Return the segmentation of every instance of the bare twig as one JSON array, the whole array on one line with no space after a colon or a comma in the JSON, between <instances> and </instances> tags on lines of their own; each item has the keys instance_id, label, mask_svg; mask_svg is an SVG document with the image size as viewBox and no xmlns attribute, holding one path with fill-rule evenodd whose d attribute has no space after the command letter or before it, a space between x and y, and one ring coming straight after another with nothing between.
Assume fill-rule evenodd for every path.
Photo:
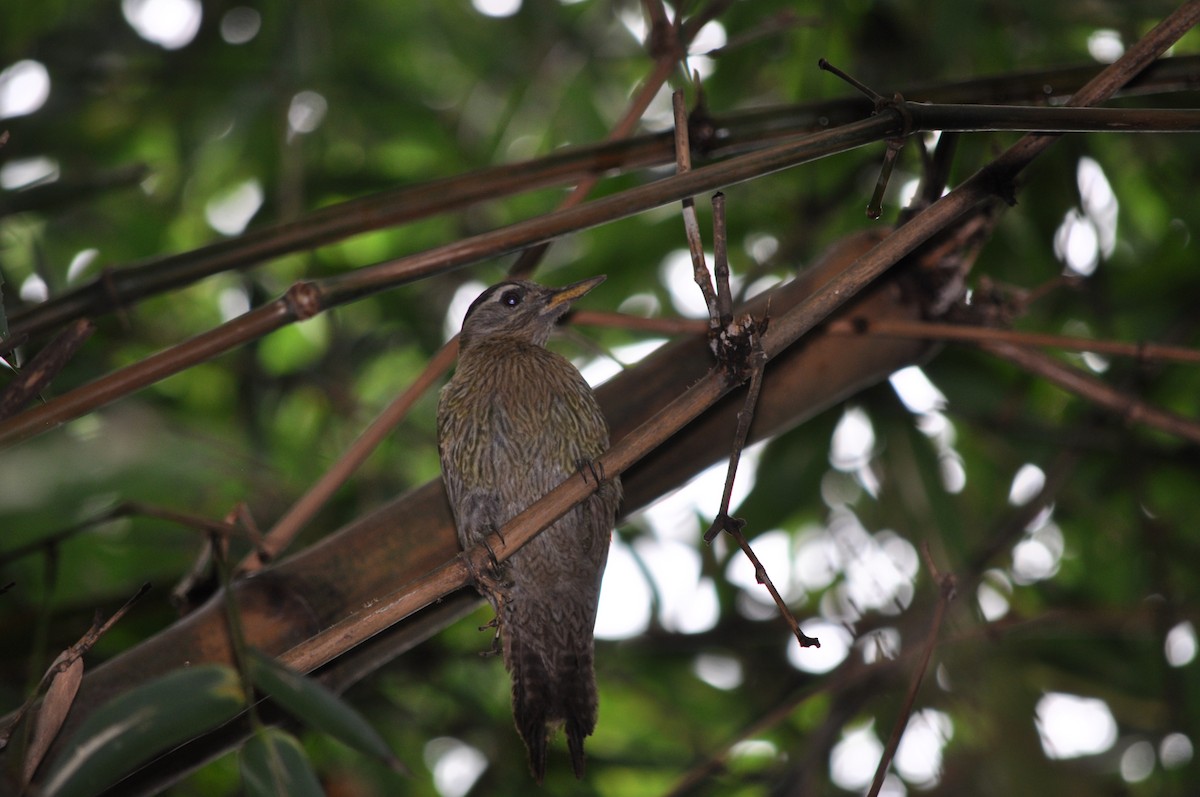
<instances>
[{"instance_id":1,"label":"bare twig","mask_svg":"<svg viewBox=\"0 0 1200 797\"><path fill-rule=\"evenodd\" d=\"M831 334L846 335L868 334L889 337L971 342L999 342L1019 345L1055 348L1074 351L1134 358L1141 362L1168 361L1188 363L1200 363L1200 349L1147 342L1134 343L987 327L957 324L891 320L878 321L865 318L834 321L826 328Z\"/></svg>"},{"instance_id":2,"label":"bare twig","mask_svg":"<svg viewBox=\"0 0 1200 797\"><path fill-rule=\"evenodd\" d=\"M741 530L741 525L735 521L724 529L731 534L747 557L755 567L756 580L767 588L785 620L798 641L801 647L820 647L819 639L807 636L801 629L798 623L770 578L765 568L752 549Z\"/></svg>"},{"instance_id":3,"label":"bare twig","mask_svg":"<svg viewBox=\"0 0 1200 797\"><path fill-rule=\"evenodd\" d=\"M592 310L574 310L571 316L572 323L577 326L590 326L607 327L672 335L694 333L707 331L709 325L703 320L673 317L648 317L636 316L622 313Z\"/></svg>"},{"instance_id":4,"label":"bare twig","mask_svg":"<svg viewBox=\"0 0 1200 797\"><path fill-rule=\"evenodd\" d=\"M862 94L878 108L887 103L887 98L834 65L823 57L818 60L818 66L821 70L829 72L842 80Z\"/></svg>"},{"instance_id":5,"label":"bare twig","mask_svg":"<svg viewBox=\"0 0 1200 797\"><path fill-rule=\"evenodd\" d=\"M110 312L117 306L124 306L220 272L252 266L289 253L309 249L382 227L399 225L442 212L464 208L477 202L579 179L586 174L659 165L671 160L670 136L653 134L621 141L572 147L526 163L508 164L379 193L314 211L297 220L256 228L238 236L185 252L112 269L107 287L101 277L43 303L17 309L11 316L10 336L0 343L0 352L12 341L38 334L79 317ZM801 105L749 110L723 116L718 126L728 134L713 142L716 150L732 154L769 145L783 136L791 136L861 117L861 103L839 99ZM981 97L998 102L1035 102L1064 97L1097 69L1091 66L979 79L909 90L908 94L942 102L979 101ZM961 130L1031 129L1020 124L1066 128L1068 118L1102 118L1071 115L1085 109L973 105L961 112L979 114L972 123L963 115L956 126L940 122L930 129ZM1189 56L1142 64L1142 71L1124 75L1134 93L1190 89L1198 58ZM1144 130L1162 122L1177 124L1179 117L1168 111L1141 111L1130 109L1087 109L1087 114L1108 113L1104 128L1075 126L1068 129ZM1024 122L1004 123L1027 111Z\"/></svg>"},{"instance_id":6,"label":"bare twig","mask_svg":"<svg viewBox=\"0 0 1200 797\"><path fill-rule=\"evenodd\" d=\"M703 296L710 315L710 329L715 330L720 328L715 294L710 273L706 263L703 244L695 209L694 196L688 196L682 199L682 212L685 232L693 265L694 278ZM677 89L672 96L675 125L676 159L677 173L681 175L691 171L691 160L688 121L683 92Z\"/></svg>"},{"instance_id":7,"label":"bare twig","mask_svg":"<svg viewBox=\"0 0 1200 797\"><path fill-rule=\"evenodd\" d=\"M1040 352L998 341L981 341L980 347L1029 371L1117 415L1127 422L1145 425L1175 436L1194 444L1200 444L1200 422L1157 407L1125 393L1084 371Z\"/></svg>"},{"instance_id":8,"label":"bare twig","mask_svg":"<svg viewBox=\"0 0 1200 797\"><path fill-rule=\"evenodd\" d=\"M652 101L675 68L677 58L670 52L656 55L651 72L634 96L625 112L605 138L605 142L614 142L630 136ZM523 250L509 270L510 277L523 278L533 273L549 248L551 242L547 241ZM568 195L559 205L559 209L572 207L583 201L599 181L600 172L591 172L582 176ZM658 11L663 12L661 1L658 5Z\"/></svg>"},{"instance_id":9,"label":"bare twig","mask_svg":"<svg viewBox=\"0 0 1200 797\"><path fill-rule=\"evenodd\" d=\"M102 622L97 615L88 631L75 643L62 652L45 672L37 687L27 701L15 712L9 725L0 732L0 749L4 749L7 745L13 730L25 714L30 710L44 690L48 688L58 675L71 669L75 663L88 653L105 633L131 609L134 604L150 589L150 583L144 583L132 597L106 620ZM71 696L65 696L69 704Z\"/></svg>"},{"instance_id":10,"label":"bare twig","mask_svg":"<svg viewBox=\"0 0 1200 797\"><path fill-rule=\"evenodd\" d=\"M89 319L79 319L58 335L48 344L22 369L21 373L0 392L0 420L16 413L33 397L46 388L94 331L95 326Z\"/></svg>"},{"instance_id":11,"label":"bare twig","mask_svg":"<svg viewBox=\"0 0 1200 797\"><path fill-rule=\"evenodd\" d=\"M261 547L246 557L238 566L238 573L255 572L280 553L378 446L408 414L414 404L449 370L457 353L457 336L438 351L413 383L384 410L363 432L360 436L319 479L276 523L267 534Z\"/></svg>"},{"instance_id":12,"label":"bare twig","mask_svg":"<svg viewBox=\"0 0 1200 797\"><path fill-rule=\"evenodd\" d=\"M747 318L735 329L732 320L732 298L727 248L724 195L718 192L713 198L716 283L715 293L706 262L693 199L689 197L683 200L683 217L696 280L710 313L710 340L720 368L732 377L737 373L739 382L747 370L746 360L754 361L750 367L751 383L743 410L738 415L739 423L728 467L721 507L712 525L703 537L709 544L722 530L730 533L753 564L758 582L768 589L784 618L802 646L819 646L819 641L805 635L741 531L745 521L729 515L729 504L739 462L759 395L766 358L763 354L759 334L753 319ZM686 172L690 167L686 117L682 92L676 91L673 96L679 173Z\"/></svg>"},{"instance_id":13,"label":"bare twig","mask_svg":"<svg viewBox=\"0 0 1200 797\"><path fill-rule=\"evenodd\" d=\"M712 196L713 218L714 264L714 274L716 286L716 306L719 329L728 329L732 322L732 309L733 301L730 283L730 268L728 256L728 238L725 209L725 195L721 191Z\"/></svg>"},{"instance_id":14,"label":"bare twig","mask_svg":"<svg viewBox=\"0 0 1200 797\"><path fill-rule=\"evenodd\" d=\"M237 532L236 526L212 520L201 516L133 501L126 501L93 517L50 534L45 537L0 553L0 565L6 564L38 551L52 548L67 539L91 528L125 516L145 516L160 519L205 533L229 536Z\"/></svg>"},{"instance_id":15,"label":"bare twig","mask_svg":"<svg viewBox=\"0 0 1200 797\"><path fill-rule=\"evenodd\" d=\"M954 599L957 587L954 574L941 574L934 563L927 544L922 544L922 551L932 579L939 589L939 595L919 663L913 672L908 691L877 768L868 797L877 797L906 727L938 637L948 604Z\"/></svg>"},{"instance_id":16,"label":"bare twig","mask_svg":"<svg viewBox=\"0 0 1200 797\"><path fill-rule=\"evenodd\" d=\"M722 530L740 533L745 521L730 517L729 508L738 465L748 434L760 393L766 364L760 349L757 353L758 361L753 369L749 387L743 406L737 416L738 421L719 510L714 521L703 537L705 542L711 544ZM776 596L773 585L767 588ZM759 583L770 583L760 578Z\"/></svg>"}]
</instances>

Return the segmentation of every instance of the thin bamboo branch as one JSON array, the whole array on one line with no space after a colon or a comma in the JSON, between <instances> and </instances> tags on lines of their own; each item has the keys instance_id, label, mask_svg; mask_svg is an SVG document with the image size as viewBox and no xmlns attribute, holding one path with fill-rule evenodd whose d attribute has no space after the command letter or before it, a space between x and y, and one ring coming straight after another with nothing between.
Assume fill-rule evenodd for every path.
<instances>
[{"instance_id":1,"label":"thin bamboo branch","mask_svg":"<svg viewBox=\"0 0 1200 797\"><path fill-rule=\"evenodd\" d=\"M675 58L665 55L656 58L651 72L638 91L622 116L609 132L605 142L612 142L627 138L634 130L655 96L667 80L675 67ZM550 242L545 242L523 250L509 271L511 277L521 279L532 273L548 250ZM559 209L575 206L583 201L600 180L599 172L591 172L584 175L560 204Z\"/></svg>"},{"instance_id":2,"label":"thin bamboo branch","mask_svg":"<svg viewBox=\"0 0 1200 797\"><path fill-rule=\"evenodd\" d=\"M902 707L884 749L867 797L877 797L882 787L888 770L907 726L921 684L923 680L940 632L948 605L955 596L956 582L953 574L940 574L936 568L927 545L923 552L931 578L938 587L939 593L932 620L923 645L920 659L912 674Z\"/></svg>"},{"instance_id":3,"label":"thin bamboo branch","mask_svg":"<svg viewBox=\"0 0 1200 797\"><path fill-rule=\"evenodd\" d=\"M312 249L364 232L405 223L479 202L609 171L660 165L673 158L670 133L659 133L613 142L567 148L536 160L499 166L372 195L314 211L294 221L260 227L233 238L178 254L158 257L136 264L112 268L109 274L43 303L20 308L10 314L10 334L0 346L11 340L37 335L77 317L98 315L223 271L248 267L289 253ZM859 118L871 108L862 98L852 97L790 106L758 109L715 117L712 124L722 134L705 143L708 154L731 154L770 145L773 141ZM1097 70L1089 66L988 78L909 89L905 94L944 102L1012 99L1049 100L1061 97ZM1200 55L1162 60L1136 76L1134 93L1191 89L1200 69ZM1006 114L1012 106L999 106Z\"/></svg>"},{"instance_id":4,"label":"thin bamboo branch","mask_svg":"<svg viewBox=\"0 0 1200 797\"><path fill-rule=\"evenodd\" d=\"M870 118L670 177L571 208L566 208L439 247L316 282L296 284L285 297L132 366L99 379L41 406L0 423L0 445L46 430L247 341L266 334L286 324L365 295L553 239L558 236L610 222L699 193L724 187L909 131L912 118L937 125L936 114L911 115L889 106ZM1004 185L1056 136L1041 134L1024 137L980 174L952 201L961 202L969 192L971 206Z\"/></svg>"},{"instance_id":5,"label":"thin bamboo branch","mask_svg":"<svg viewBox=\"0 0 1200 797\"><path fill-rule=\"evenodd\" d=\"M304 316L296 314L288 297L304 294L308 283L296 285L283 297L180 344L154 354L135 364L109 374L46 403L0 422L0 444L38 434L196 364L217 356L244 342L258 338Z\"/></svg>"},{"instance_id":6,"label":"thin bamboo branch","mask_svg":"<svg viewBox=\"0 0 1200 797\"><path fill-rule=\"evenodd\" d=\"M576 310L572 312L572 323L578 326L587 326L608 327L670 335L708 331L708 324L705 320L676 317L645 317L613 312L590 310Z\"/></svg>"},{"instance_id":7,"label":"thin bamboo branch","mask_svg":"<svg viewBox=\"0 0 1200 797\"><path fill-rule=\"evenodd\" d=\"M711 329L715 331L718 327L719 319L711 276L706 263L704 248L695 207L694 196L690 195L682 199L682 217L686 239L693 266L693 278L699 288L709 312ZM674 122L676 173L680 176L692 170L688 117L683 91L677 89L672 95Z\"/></svg>"},{"instance_id":8,"label":"thin bamboo branch","mask_svg":"<svg viewBox=\"0 0 1200 797\"><path fill-rule=\"evenodd\" d=\"M1200 446L1200 422L1154 406L1125 393L1084 371L1040 352L998 341L980 341L980 347L1095 404L1116 414L1127 422L1149 426Z\"/></svg>"},{"instance_id":9,"label":"thin bamboo branch","mask_svg":"<svg viewBox=\"0 0 1200 797\"><path fill-rule=\"evenodd\" d=\"M88 529L128 516L143 516L163 520L213 536L230 537L239 530L236 526L196 515L134 501L126 501L97 515L28 543L0 552L0 566L7 565L33 553L51 548Z\"/></svg>"},{"instance_id":10,"label":"thin bamboo branch","mask_svg":"<svg viewBox=\"0 0 1200 797\"><path fill-rule=\"evenodd\" d=\"M458 349L456 336L437 352L414 382L384 410L320 478L276 523L265 536L260 545L243 559L236 570L240 573L256 571L283 551L319 510L350 477L407 414L413 406L452 365Z\"/></svg>"},{"instance_id":11,"label":"thin bamboo branch","mask_svg":"<svg viewBox=\"0 0 1200 797\"><path fill-rule=\"evenodd\" d=\"M1149 342L1135 343L988 327L958 324L891 320L879 321L864 318L834 322L827 327L829 334L846 335L858 335L867 334L888 337L966 342L1000 342L1026 346L1054 348L1114 356L1135 358L1140 361L1168 361L1188 363L1200 363L1200 349Z\"/></svg>"},{"instance_id":12,"label":"thin bamboo branch","mask_svg":"<svg viewBox=\"0 0 1200 797\"><path fill-rule=\"evenodd\" d=\"M571 208L567 208L416 254L361 269L353 273L316 282L297 283L283 297L180 344L67 393L46 404L0 422L0 446L38 434L175 373L277 329L293 321L306 319L325 309L389 288L485 259L493 258L558 236L622 218L701 192L787 168L886 136L898 127L898 122L885 114L758 152L750 153Z\"/></svg>"},{"instance_id":13,"label":"thin bamboo branch","mask_svg":"<svg viewBox=\"0 0 1200 797\"><path fill-rule=\"evenodd\" d=\"M368 610L337 623L290 651L282 660L303 672L313 669L398 622L424 606L467 584L471 576L464 557L472 557L479 567L493 554L501 562L598 488L598 484L581 476L571 477L523 511L489 539L383 599ZM1009 180L1054 140L1026 136L993 162L893 232L800 304L774 321L762 340L765 357L772 360L908 253L972 208L992 196L997 162ZM675 433L737 385L722 369L714 369L645 423L617 442L597 460L598 470L613 478ZM1142 46L1144 39L1102 75L1102 85L1108 85L1107 72L1136 73L1141 58L1153 58L1154 47ZM1182 33L1177 23L1182 10L1146 36L1163 50ZM712 166L667 179L682 181L721 166ZM1200 0L1195 0L1183 9L1194 19L1200 12ZM1104 98L1098 89L1090 88L1088 93Z\"/></svg>"},{"instance_id":14,"label":"thin bamboo branch","mask_svg":"<svg viewBox=\"0 0 1200 797\"><path fill-rule=\"evenodd\" d=\"M19 375L0 392L0 420L17 413L31 399L47 387L94 331L95 326L89 319L80 319L61 332L34 357L22 370Z\"/></svg>"}]
</instances>

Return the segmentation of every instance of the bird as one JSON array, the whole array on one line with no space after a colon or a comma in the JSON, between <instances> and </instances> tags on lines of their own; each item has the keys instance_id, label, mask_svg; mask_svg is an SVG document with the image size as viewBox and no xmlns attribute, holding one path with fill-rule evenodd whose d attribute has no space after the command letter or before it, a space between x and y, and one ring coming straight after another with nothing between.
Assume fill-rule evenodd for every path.
<instances>
[{"instance_id":1,"label":"bird","mask_svg":"<svg viewBox=\"0 0 1200 797\"><path fill-rule=\"evenodd\" d=\"M466 312L459 338L459 353L456 371L440 393L437 414L439 448L443 477L460 544L466 549L475 546L560 483L577 473L597 479L597 490L501 564L493 561L488 573L473 573L476 587L493 606L506 669L511 674L514 722L527 748L531 774L540 785L545 775L548 733L564 726L574 774L582 779L585 767L584 742L597 723L598 699L594 670L594 631L600 587L621 494L620 479L596 472L595 460L609 447L609 429L590 386L567 359L544 347L552 331L574 302L605 280L603 275L557 288L522 280L505 280L483 291Z\"/></svg>"}]
</instances>

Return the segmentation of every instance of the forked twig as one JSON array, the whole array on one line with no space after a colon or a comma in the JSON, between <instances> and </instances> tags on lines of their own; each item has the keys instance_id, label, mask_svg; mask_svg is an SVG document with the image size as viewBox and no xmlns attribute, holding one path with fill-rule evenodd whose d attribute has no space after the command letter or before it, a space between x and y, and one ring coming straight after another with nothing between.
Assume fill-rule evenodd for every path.
<instances>
[{"instance_id":1,"label":"forked twig","mask_svg":"<svg viewBox=\"0 0 1200 797\"><path fill-rule=\"evenodd\" d=\"M911 117L902 95L897 92L890 100L821 57L818 63L819 68L833 74L866 96L874 104L874 113L878 113L886 108L891 108L899 113L902 118L906 120L905 129L900 136L888 139L883 161L874 191L866 209L867 216L872 219L878 219L882 214L882 202L899 153L905 142L908 133L912 128Z\"/></svg>"},{"instance_id":2,"label":"forked twig","mask_svg":"<svg viewBox=\"0 0 1200 797\"><path fill-rule=\"evenodd\" d=\"M690 196L683 201L683 217L696 280L709 311L710 344L720 366L731 380L742 381L749 376L750 384L743 409L738 413L738 426L729 462L720 510L703 539L710 544L723 530L731 534L754 566L757 581L766 587L802 647L819 646L819 640L805 635L742 532L745 521L729 515L729 506L737 469L757 404L767 358L761 346L761 333L766 330L767 321L757 322L749 315L733 321L724 194L719 192L712 197L713 210L715 290L706 262L693 200ZM678 171L682 173L690 167L686 109L681 90L673 94Z\"/></svg>"}]
</instances>

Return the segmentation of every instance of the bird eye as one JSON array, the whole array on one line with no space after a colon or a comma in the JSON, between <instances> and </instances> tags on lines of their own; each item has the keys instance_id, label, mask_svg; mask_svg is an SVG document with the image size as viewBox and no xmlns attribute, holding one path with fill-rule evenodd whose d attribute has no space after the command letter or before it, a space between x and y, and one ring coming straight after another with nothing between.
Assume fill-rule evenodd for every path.
<instances>
[{"instance_id":1,"label":"bird eye","mask_svg":"<svg viewBox=\"0 0 1200 797\"><path fill-rule=\"evenodd\" d=\"M521 292L517 289L510 289L501 294L500 300L502 304L508 307L514 307L520 304L523 298Z\"/></svg>"}]
</instances>

